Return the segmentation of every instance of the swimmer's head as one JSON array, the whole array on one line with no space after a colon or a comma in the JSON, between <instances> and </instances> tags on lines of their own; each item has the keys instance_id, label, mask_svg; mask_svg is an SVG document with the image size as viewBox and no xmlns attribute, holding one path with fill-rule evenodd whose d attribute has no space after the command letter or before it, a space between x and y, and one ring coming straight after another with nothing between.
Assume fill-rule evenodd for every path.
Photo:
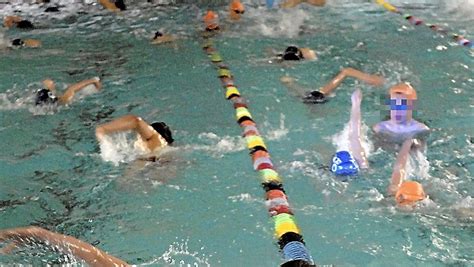
<instances>
[{"instance_id":1,"label":"swimmer's head","mask_svg":"<svg viewBox=\"0 0 474 267\"><path fill-rule=\"evenodd\" d=\"M331 171L337 175L355 175L359 172L359 167L356 161L348 151L339 151L333 156L331 164Z\"/></svg>"},{"instance_id":2,"label":"swimmer's head","mask_svg":"<svg viewBox=\"0 0 474 267\"><path fill-rule=\"evenodd\" d=\"M15 38L12 42L12 46L17 47L23 46L25 45L24 41L18 38L16 40Z\"/></svg>"},{"instance_id":3,"label":"swimmer's head","mask_svg":"<svg viewBox=\"0 0 474 267\"><path fill-rule=\"evenodd\" d=\"M163 33L159 31L156 31L154 37L153 36L154 41L155 39L159 39L158 38L163 36Z\"/></svg>"},{"instance_id":4,"label":"swimmer's head","mask_svg":"<svg viewBox=\"0 0 474 267\"><path fill-rule=\"evenodd\" d=\"M313 60L317 59L317 56L314 50L304 47L306 48L301 48L299 49L301 53L303 58L309 60Z\"/></svg>"},{"instance_id":5,"label":"swimmer's head","mask_svg":"<svg viewBox=\"0 0 474 267\"><path fill-rule=\"evenodd\" d=\"M310 93L306 94L303 98L303 102L309 104L321 104L327 102L327 99L324 94L318 91L311 91Z\"/></svg>"},{"instance_id":6,"label":"swimmer's head","mask_svg":"<svg viewBox=\"0 0 474 267\"><path fill-rule=\"evenodd\" d=\"M40 89L36 92L35 105L42 105L53 104L57 102L58 100L58 99L50 90L46 89L42 88L44 89Z\"/></svg>"},{"instance_id":7,"label":"swimmer's head","mask_svg":"<svg viewBox=\"0 0 474 267\"><path fill-rule=\"evenodd\" d=\"M394 86L389 90L390 98L389 102L391 119L398 123L402 123L411 120L412 114L417 96L415 89L411 85L407 83L401 83Z\"/></svg>"},{"instance_id":8,"label":"swimmer's head","mask_svg":"<svg viewBox=\"0 0 474 267\"><path fill-rule=\"evenodd\" d=\"M30 21L26 20L22 20L17 23L16 24L17 28L22 29L33 29L34 27L32 23Z\"/></svg>"},{"instance_id":9,"label":"swimmer's head","mask_svg":"<svg viewBox=\"0 0 474 267\"><path fill-rule=\"evenodd\" d=\"M157 132L165 139L168 144L172 144L174 141L173 137L172 139L172 134L170 128L163 122L155 122L150 125L154 128L154 130Z\"/></svg>"},{"instance_id":10,"label":"swimmer's head","mask_svg":"<svg viewBox=\"0 0 474 267\"><path fill-rule=\"evenodd\" d=\"M420 183L413 181L404 181L399 187L395 195L395 199L398 205L405 206L412 206L418 202L419 201L423 200L426 196L423 189L422 185Z\"/></svg>"},{"instance_id":11,"label":"swimmer's head","mask_svg":"<svg viewBox=\"0 0 474 267\"><path fill-rule=\"evenodd\" d=\"M244 14L245 10L244 5L238 0L233 0L230 5L229 8L229 10L230 18L234 20L239 20L242 14Z\"/></svg>"},{"instance_id":12,"label":"swimmer's head","mask_svg":"<svg viewBox=\"0 0 474 267\"><path fill-rule=\"evenodd\" d=\"M299 60L303 59L303 56L299 48L295 46L290 46L286 48L284 52L281 56L283 60Z\"/></svg>"},{"instance_id":13,"label":"swimmer's head","mask_svg":"<svg viewBox=\"0 0 474 267\"><path fill-rule=\"evenodd\" d=\"M219 29L218 22L218 17L217 13L213 12L214 11L209 10L203 18L204 23L206 27L206 30L210 31L217 30Z\"/></svg>"}]
</instances>

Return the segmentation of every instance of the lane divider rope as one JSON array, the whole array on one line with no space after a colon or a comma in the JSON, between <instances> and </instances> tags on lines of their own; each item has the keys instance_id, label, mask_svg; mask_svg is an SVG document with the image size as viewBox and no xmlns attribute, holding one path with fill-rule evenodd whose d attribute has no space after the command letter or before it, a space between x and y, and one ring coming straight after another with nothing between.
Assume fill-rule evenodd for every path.
<instances>
[{"instance_id":1,"label":"lane divider rope","mask_svg":"<svg viewBox=\"0 0 474 267\"><path fill-rule=\"evenodd\" d=\"M232 102L235 110L235 118L237 122L243 130L243 136L251 156L254 170L257 171L261 179L261 184L266 193L266 199L265 204L273 221L275 237L278 239L278 243L284 260L281 266L314 266L313 261L305 245L301 231L297 224L284 189L281 177L275 169L266 145L248 108L247 101L242 97L240 92L234 82L233 76L228 66L224 64L222 57L215 48L212 37L207 36L204 40L203 49L217 69L217 73L225 90L225 95L226 99Z\"/></svg>"},{"instance_id":2,"label":"lane divider rope","mask_svg":"<svg viewBox=\"0 0 474 267\"><path fill-rule=\"evenodd\" d=\"M467 39L463 36L459 34L454 33L450 33L445 29L435 24L426 23L421 19L407 13L404 13L400 10L388 2L384 0L376 0L375 2L381 6L388 11L395 13L400 15L411 24L416 26L423 25L427 26L427 27L436 32L449 37L454 41L460 45L469 48L474 48L474 43Z\"/></svg>"}]
</instances>

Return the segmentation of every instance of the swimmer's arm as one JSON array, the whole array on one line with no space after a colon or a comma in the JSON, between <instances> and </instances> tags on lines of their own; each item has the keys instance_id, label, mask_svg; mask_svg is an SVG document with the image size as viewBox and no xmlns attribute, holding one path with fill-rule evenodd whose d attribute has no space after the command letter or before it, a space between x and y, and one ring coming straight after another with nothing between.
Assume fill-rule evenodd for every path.
<instances>
[{"instance_id":1,"label":"swimmer's arm","mask_svg":"<svg viewBox=\"0 0 474 267\"><path fill-rule=\"evenodd\" d=\"M99 140L102 139L103 135L132 130L137 132L143 140L147 141L157 134L156 133L153 128L149 125L141 118L137 116L133 115L126 115L116 119L108 123L101 125L96 128L96 135Z\"/></svg>"},{"instance_id":2,"label":"swimmer's arm","mask_svg":"<svg viewBox=\"0 0 474 267\"><path fill-rule=\"evenodd\" d=\"M42 44L40 40L32 39L25 39L24 42L25 46L28 47L33 48L37 48L41 46Z\"/></svg>"},{"instance_id":3,"label":"swimmer's arm","mask_svg":"<svg viewBox=\"0 0 474 267\"><path fill-rule=\"evenodd\" d=\"M294 78L289 76L282 76L280 79L281 83L287 87L288 89L297 94L298 97L304 97L306 94L307 90L298 84L296 83Z\"/></svg>"},{"instance_id":4,"label":"swimmer's arm","mask_svg":"<svg viewBox=\"0 0 474 267\"><path fill-rule=\"evenodd\" d=\"M117 258L112 256L97 248L87 243L70 236L55 233L39 227L30 226L28 227L9 229L0 231L0 241L4 242L10 240L14 242L0 251L7 254L21 245L27 245L33 241L46 242L50 247L58 249L64 253L69 253L81 259L91 266L129 266L127 263Z\"/></svg>"},{"instance_id":5,"label":"swimmer's arm","mask_svg":"<svg viewBox=\"0 0 474 267\"><path fill-rule=\"evenodd\" d=\"M98 91L99 90L101 89L102 85L99 79L97 78L93 78L91 79L85 80L69 86L66 90L66 91L63 95L59 97L61 104L68 104L73 98L76 93L83 89L87 86L91 84L94 84Z\"/></svg>"},{"instance_id":6,"label":"swimmer's arm","mask_svg":"<svg viewBox=\"0 0 474 267\"><path fill-rule=\"evenodd\" d=\"M350 126L349 139L352 153L362 169L365 169L369 167L368 160L366 154L362 145L361 136L361 115L360 106L362 99L362 93L360 89L357 89L352 95L351 99L352 101L352 105L350 121Z\"/></svg>"},{"instance_id":7,"label":"swimmer's arm","mask_svg":"<svg viewBox=\"0 0 474 267\"><path fill-rule=\"evenodd\" d=\"M393 170L391 178L391 182L387 190L389 195L394 195L403 181L406 179L406 165L408 158L409 153L414 140L412 139L409 139L405 140L397 156L397 158L393 168Z\"/></svg>"},{"instance_id":8,"label":"swimmer's arm","mask_svg":"<svg viewBox=\"0 0 474 267\"><path fill-rule=\"evenodd\" d=\"M173 42L176 40L176 37L172 35L164 35L159 38L152 40L152 44L160 44L164 43Z\"/></svg>"},{"instance_id":9,"label":"swimmer's arm","mask_svg":"<svg viewBox=\"0 0 474 267\"><path fill-rule=\"evenodd\" d=\"M327 84L320 89L320 92L326 95L330 94L333 90L337 88L342 81L347 77L352 77L374 86L381 86L384 82L384 78L381 76L368 74L360 71L353 68L345 68Z\"/></svg>"}]
</instances>

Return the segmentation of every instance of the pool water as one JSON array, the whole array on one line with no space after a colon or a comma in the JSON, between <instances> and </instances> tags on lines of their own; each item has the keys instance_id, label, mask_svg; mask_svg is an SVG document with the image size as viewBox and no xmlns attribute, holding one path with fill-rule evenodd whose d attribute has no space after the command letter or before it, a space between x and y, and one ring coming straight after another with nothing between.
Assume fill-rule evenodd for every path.
<instances>
[{"instance_id":1,"label":"pool water","mask_svg":"<svg viewBox=\"0 0 474 267\"><path fill-rule=\"evenodd\" d=\"M58 15L40 13L42 9L34 6L22 9L40 27L30 32L11 30L5 33L6 38L38 38L44 43L41 49L2 50L0 64L0 170L0 228L37 225L84 240L132 264L163 266L276 266L282 262L273 233L273 225L267 214L258 175L254 172L230 103L226 101L214 68L201 48L197 16L199 9L192 5L160 5L138 4L122 14L111 14L93 6L70 7ZM474 264L474 212L473 53L425 27L413 27L397 15L388 13L373 3L338 1L318 10L304 5L292 10L268 10L254 3L248 6L243 22L231 24L224 19L226 6L217 6L226 30L215 39L216 46L233 72L240 91L249 101L249 108L265 139L280 174L308 248L316 263L340 266L469 266ZM410 160L411 178L422 182L433 203L414 212L397 210L392 200L385 195L397 150L374 148L369 152L370 170L350 182L338 181L328 170L328 163L339 142L335 136L343 130L349 118L350 96L356 87L363 91L362 114L365 127L369 127L386 117L383 98L390 85L409 80L418 92L419 104L416 118L432 128L426 152L417 154ZM173 129L175 143L164 159L154 163L135 162L109 151L101 151L93 133L97 125L132 112L148 121L163 120ZM343 67L352 67L384 75L388 81L383 88L375 88L350 79L344 82L325 105L306 106L280 83L280 76L291 75L309 89L321 87ZM53 78L60 87L99 75L103 82L103 91L77 100L68 106L45 110L33 107L33 94L45 77ZM447 6L441 3L400 5L406 10L429 22L437 22L473 38L472 17L468 17L465 10L474 10L474 5L465 0L465 5ZM318 61L284 65L272 62L268 50L280 51L290 44L311 47L318 52ZM0 256L2 265L23 264L68 263L73 259L30 248L16 254ZM175 44L156 46L149 41L157 29L180 36ZM367 129L367 140L373 136Z\"/></svg>"}]
</instances>

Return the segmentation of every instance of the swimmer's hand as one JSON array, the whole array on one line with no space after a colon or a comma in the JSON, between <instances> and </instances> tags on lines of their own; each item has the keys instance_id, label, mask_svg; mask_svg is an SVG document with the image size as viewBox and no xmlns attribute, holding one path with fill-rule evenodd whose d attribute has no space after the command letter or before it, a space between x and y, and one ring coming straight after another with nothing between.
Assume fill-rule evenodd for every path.
<instances>
[{"instance_id":1,"label":"swimmer's hand","mask_svg":"<svg viewBox=\"0 0 474 267\"><path fill-rule=\"evenodd\" d=\"M95 77L91 79L91 80L95 86L98 91L101 90L102 86L102 84L99 77Z\"/></svg>"},{"instance_id":2,"label":"swimmer's hand","mask_svg":"<svg viewBox=\"0 0 474 267\"><path fill-rule=\"evenodd\" d=\"M289 76L282 76L280 79L281 82L285 84L289 84L294 83L295 79L293 77Z\"/></svg>"},{"instance_id":3,"label":"swimmer's hand","mask_svg":"<svg viewBox=\"0 0 474 267\"><path fill-rule=\"evenodd\" d=\"M106 134L105 133L104 129L100 127L96 128L95 134L98 141L100 142L104 139Z\"/></svg>"}]
</instances>

